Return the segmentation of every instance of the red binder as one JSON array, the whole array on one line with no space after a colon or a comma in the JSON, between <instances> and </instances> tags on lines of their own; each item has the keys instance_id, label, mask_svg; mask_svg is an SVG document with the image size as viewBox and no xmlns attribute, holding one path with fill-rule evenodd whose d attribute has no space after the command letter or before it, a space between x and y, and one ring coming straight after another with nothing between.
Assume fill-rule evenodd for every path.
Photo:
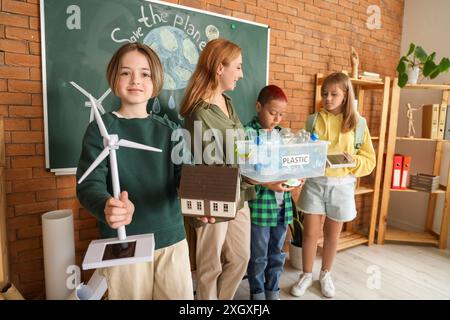
<instances>
[{"instance_id":1,"label":"red binder","mask_svg":"<svg viewBox=\"0 0 450 320\"><path fill-rule=\"evenodd\" d=\"M402 175L401 181L401 185L400 189L407 189L407 184L409 173L411 160L411 156L404 155L403 157L402 172L401 177Z\"/></svg>"},{"instance_id":2,"label":"red binder","mask_svg":"<svg viewBox=\"0 0 450 320\"><path fill-rule=\"evenodd\" d=\"M401 187L402 168L403 156L398 154L394 154L393 164L393 168L392 179L391 188L394 189L400 189Z\"/></svg>"}]
</instances>

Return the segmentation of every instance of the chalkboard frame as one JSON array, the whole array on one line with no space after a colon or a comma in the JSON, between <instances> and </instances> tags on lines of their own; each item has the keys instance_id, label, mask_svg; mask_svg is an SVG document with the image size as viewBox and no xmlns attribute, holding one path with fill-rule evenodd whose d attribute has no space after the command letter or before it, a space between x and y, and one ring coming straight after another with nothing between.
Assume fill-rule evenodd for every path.
<instances>
[{"instance_id":1,"label":"chalkboard frame","mask_svg":"<svg viewBox=\"0 0 450 320\"><path fill-rule=\"evenodd\" d=\"M43 93L44 115L45 157L45 162L46 168L57 175L64 174L74 175L76 171L76 167L58 168L51 167L51 152L62 152L57 150L52 150L49 137L49 131L53 129L49 127L49 106L48 91L47 66L46 37L45 26L46 8L45 4L46 0L40 0L40 12L41 34L41 48ZM231 17L221 14L210 12L203 10L165 2L156 0L139 0L144 4L148 3L165 6L185 11L198 13L213 17L239 22L244 24L257 26L266 29L267 33L267 42L265 67L265 84L268 84L269 70L269 65L270 33L270 29L268 25L263 24L234 17ZM70 2L76 5L80 0L74 0ZM244 80L245 78L245 63L244 65Z\"/></svg>"}]
</instances>

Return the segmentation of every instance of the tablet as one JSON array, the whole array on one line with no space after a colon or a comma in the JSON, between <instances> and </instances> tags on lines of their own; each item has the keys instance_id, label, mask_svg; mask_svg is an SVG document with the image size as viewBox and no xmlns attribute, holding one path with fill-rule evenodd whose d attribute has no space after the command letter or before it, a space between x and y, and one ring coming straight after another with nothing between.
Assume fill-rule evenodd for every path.
<instances>
[{"instance_id":1,"label":"tablet","mask_svg":"<svg viewBox=\"0 0 450 320\"><path fill-rule=\"evenodd\" d=\"M350 167L354 167L355 163L353 159L345 154L341 153L343 154L339 154L327 155L327 166L330 168L337 168Z\"/></svg>"}]
</instances>

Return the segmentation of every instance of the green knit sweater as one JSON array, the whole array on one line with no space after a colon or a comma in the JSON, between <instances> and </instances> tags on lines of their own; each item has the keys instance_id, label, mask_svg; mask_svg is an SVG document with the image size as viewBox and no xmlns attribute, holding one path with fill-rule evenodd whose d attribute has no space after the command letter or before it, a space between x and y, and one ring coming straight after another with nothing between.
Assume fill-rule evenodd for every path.
<instances>
[{"instance_id":1,"label":"green knit sweater","mask_svg":"<svg viewBox=\"0 0 450 320\"><path fill-rule=\"evenodd\" d=\"M131 119L119 118L110 112L102 116L109 134L117 134L120 138L162 149L161 153L120 147L117 151L117 158L121 191L128 191L129 199L135 204L135 210L132 221L126 228L127 235L154 233L156 249L167 247L185 238L185 233L177 191L181 167L173 164L171 160L171 151L176 142L171 142L171 135L177 126L169 120L153 115L143 119ZM109 156L80 184L77 184L77 195L81 204L98 219L98 227L102 237L117 237L117 231L107 225L104 212L105 202L113 195L110 173ZM96 123L92 122L87 129L83 141L82 151L77 171L77 181L104 148L103 141Z\"/></svg>"}]
</instances>

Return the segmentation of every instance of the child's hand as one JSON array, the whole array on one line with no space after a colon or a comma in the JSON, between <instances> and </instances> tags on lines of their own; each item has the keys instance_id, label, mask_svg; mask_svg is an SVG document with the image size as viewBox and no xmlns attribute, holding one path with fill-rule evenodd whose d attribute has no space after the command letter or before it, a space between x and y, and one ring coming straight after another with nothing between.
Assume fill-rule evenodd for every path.
<instances>
[{"instance_id":1,"label":"child's hand","mask_svg":"<svg viewBox=\"0 0 450 320\"><path fill-rule=\"evenodd\" d=\"M270 189L271 190L277 192L287 192L292 190L296 188L295 187L291 187L285 184L287 182L285 181L281 182L279 182L263 184L262 186L263 186Z\"/></svg>"},{"instance_id":2,"label":"child's hand","mask_svg":"<svg viewBox=\"0 0 450 320\"><path fill-rule=\"evenodd\" d=\"M128 195L127 191L123 191L120 195L120 199L116 199L112 197L108 199L105 205L105 209L104 209L106 221L111 228L116 229L124 225L130 224L135 210L134 204L128 199Z\"/></svg>"},{"instance_id":3,"label":"child's hand","mask_svg":"<svg viewBox=\"0 0 450 320\"><path fill-rule=\"evenodd\" d=\"M215 222L215 218L213 217L198 217L200 218L196 218L199 220L203 222L203 223L207 223L214 224Z\"/></svg>"},{"instance_id":4,"label":"child's hand","mask_svg":"<svg viewBox=\"0 0 450 320\"><path fill-rule=\"evenodd\" d=\"M248 177L244 177L243 180L248 183L252 185L257 185L261 183L257 181L249 178Z\"/></svg>"}]
</instances>

